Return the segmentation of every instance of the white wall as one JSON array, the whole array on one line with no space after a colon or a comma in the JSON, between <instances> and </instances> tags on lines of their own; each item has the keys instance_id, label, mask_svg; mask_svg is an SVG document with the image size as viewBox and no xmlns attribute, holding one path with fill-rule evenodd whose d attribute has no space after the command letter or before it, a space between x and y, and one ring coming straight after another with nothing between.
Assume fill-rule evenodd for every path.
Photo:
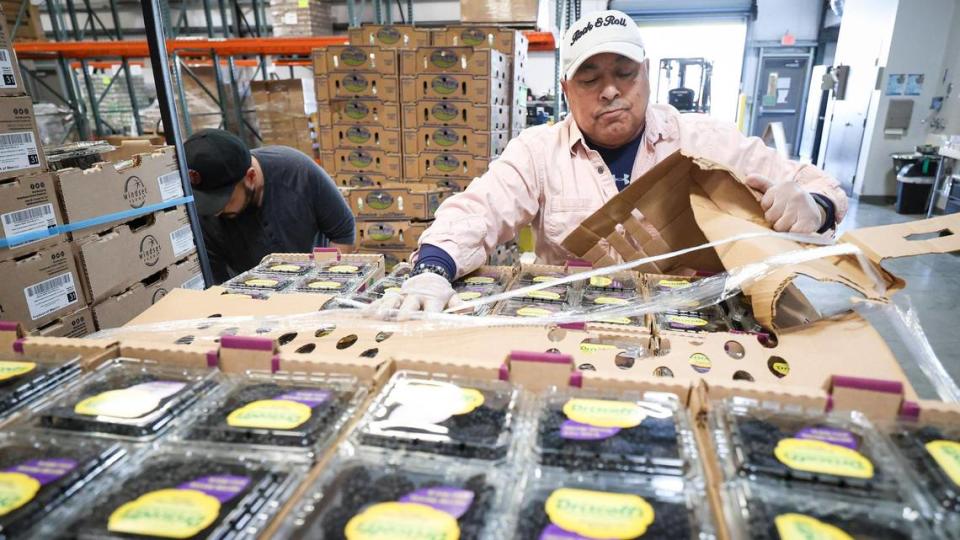
<instances>
[{"instance_id":1,"label":"white wall","mask_svg":"<svg viewBox=\"0 0 960 540\"><path fill-rule=\"evenodd\" d=\"M887 75L898 73L914 74L921 73L925 75L925 82L920 96L884 96L882 91L874 91L868 124L863 143L854 191L859 195L882 196L895 194L897 188L895 176L889 155L894 152L911 151L916 145L924 143L931 132L928 125L922 125L921 121L928 116L932 96L940 95L940 85L943 75L944 60L951 32L956 33L957 27L952 25L959 2L955 0L926 0L922 2L899 2L881 86L885 84ZM891 99L912 99L914 104L910 126L903 136L884 134L885 117ZM957 55L955 48L949 55Z\"/></svg>"},{"instance_id":2,"label":"white wall","mask_svg":"<svg viewBox=\"0 0 960 540\"><path fill-rule=\"evenodd\" d=\"M945 95L947 83L952 83L952 92L945 101L941 114L946 123L946 127L942 133L947 134L960 134L960 4L954 8L954 15L950 28L952 28L944 59L943 68L946 72L946 82L942 86L942 93L937 95Z\"/></svg>"}]
</instances>

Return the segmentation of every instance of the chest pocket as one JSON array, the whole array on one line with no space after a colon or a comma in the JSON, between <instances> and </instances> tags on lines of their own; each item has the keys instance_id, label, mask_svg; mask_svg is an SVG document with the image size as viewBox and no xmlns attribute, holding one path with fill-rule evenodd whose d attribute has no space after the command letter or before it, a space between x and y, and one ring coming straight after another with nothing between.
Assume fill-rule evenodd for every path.
<instances>
[{"instance_id":1,"label":"chest pocket","mask_svg":"<svg viewBox=\"0 0 960 540\"><path fill-rule=\"evenodd\" d=\"M546 211L544 217L544 229L551 240L559 244L575 227L599 208L599 204L587 198L552 197L546 201Z\"/></svg>"}]
</instances>

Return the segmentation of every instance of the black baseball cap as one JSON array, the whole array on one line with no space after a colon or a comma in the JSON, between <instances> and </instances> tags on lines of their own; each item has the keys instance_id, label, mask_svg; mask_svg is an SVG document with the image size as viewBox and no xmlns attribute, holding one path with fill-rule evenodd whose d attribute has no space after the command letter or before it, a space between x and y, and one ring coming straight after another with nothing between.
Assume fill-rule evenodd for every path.
<instances>
[{"instance_id":1,"label":"black baseball cap","mask_svg":"<svg viewBox=\"0 0 960 540\"><path fill-rule=\"evenodd\" d=\"M185 141L184 146L188 167L194 174L190 175L197 211L202 216L212 216L222 211L228 202L237 183L240 182L252 164L251 153L240 139L231 133L220 129L204 129L196 132Z\"/></svg>"}]
</instances>

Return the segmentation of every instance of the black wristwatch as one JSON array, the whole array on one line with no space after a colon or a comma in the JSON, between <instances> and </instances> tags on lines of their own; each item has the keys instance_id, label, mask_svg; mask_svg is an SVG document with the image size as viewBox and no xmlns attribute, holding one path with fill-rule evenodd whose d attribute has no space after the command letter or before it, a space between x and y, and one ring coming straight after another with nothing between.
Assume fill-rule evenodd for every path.
<instances>
[{"instance_id":1,"label":"black wristwatch","mask_svg":"<svg viewBox=\"0 0 960 540\"><path fill-rule=\"evenodd\" d=\"M411 277L425 273L433 273L439 275L449 281L453 282L453 276L450 275L446 268L440 265L430 264L418 264L409 275Z\"/></svg>"}]
</instances>

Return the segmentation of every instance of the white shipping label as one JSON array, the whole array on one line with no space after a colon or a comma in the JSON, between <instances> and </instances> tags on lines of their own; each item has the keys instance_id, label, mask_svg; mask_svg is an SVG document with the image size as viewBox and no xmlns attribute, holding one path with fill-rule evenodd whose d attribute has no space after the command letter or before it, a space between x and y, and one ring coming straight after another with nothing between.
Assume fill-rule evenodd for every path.
<instances>
[{"instance_id":1,"label":"white shipping label","mask_svg":"<svg viewBox=\"0 0 960 540\"><path fill-rule=\"evenodd\" d=\"M190 252L195 247L193 234L190 226L187 225L170 233L170 237L174 255L174 257L178 257L183 254Z\"/></svg>"},{"instance_id":2,"label":"white shipping label","mask_svg":"<svg viewBox=\"0 0 960 540\"><path fill-rule=\"evenodd\" d=\"M182 284L181 288L187 289L200 290L204 290L204 280L202 274L197 274Z\"/></svg>"},{"instance_id":3,"label":"white shipping label","mask_svg":"<svg viewBox=\"0 0 960 540\"><path fill-rule=\"evenodd\" d=\"M57 225L53 204L48 203L0 215L4 233L4 237L8 238L17 235L40 231L44 231ZM17 242L10 244L11 248L44 240L41 238L26 242Z\"/></svg>"},{"instance_id":4,"label":"white shipping label","mask_svg":"<svg viewBox=\"0 0 960 540\"><path fill-rule=\"evenodd\" d=\"M39 154L33 132L27 131L5 134L0 134L0 171L4 172L32 168L39 165Z\"/></svg>"},{"instance_id":5,"label":"white shipping label","mask_svg":"<svg viewBox=\"0 0 960 540\"><path fill-rule=\"evenodd\" d=\"M72 272L67 272L25 288L24 293L32 320L36 320L57 311L78 301L78 296Z\"/></svg>"},{"instance_id":6,"label":"white shipping label","mask_svg":"<svg viewBox=\"0 0 960 540\"><path fill-rule=\"evenodd\" d=\"M0 49L0 89L12 88L16 87L16 78L14 72L14 68L10 52L5 49Z\"/></svg>"},{"instance_id":7,"label":"white shipping label","mask_svg":"<svg viewBox=\"0 0 960 540\"><path fill-rule=\"evenodd\" d=\"M295 25L298 21L298 17L296 12L285 12L283 16L283 24Z\"/></svg>"},{"instance_id":8,"label":"white shipping label","mask_svg":"<svg viewBox=\"0 0 960 540\"><path fill-rule=\"evenodd\" d=\"M184 194L179 171L175 171L170 173L165 174L158 177L158 181L159 189L162 201L183 197Z\"/></svg>"}]
</instances>

